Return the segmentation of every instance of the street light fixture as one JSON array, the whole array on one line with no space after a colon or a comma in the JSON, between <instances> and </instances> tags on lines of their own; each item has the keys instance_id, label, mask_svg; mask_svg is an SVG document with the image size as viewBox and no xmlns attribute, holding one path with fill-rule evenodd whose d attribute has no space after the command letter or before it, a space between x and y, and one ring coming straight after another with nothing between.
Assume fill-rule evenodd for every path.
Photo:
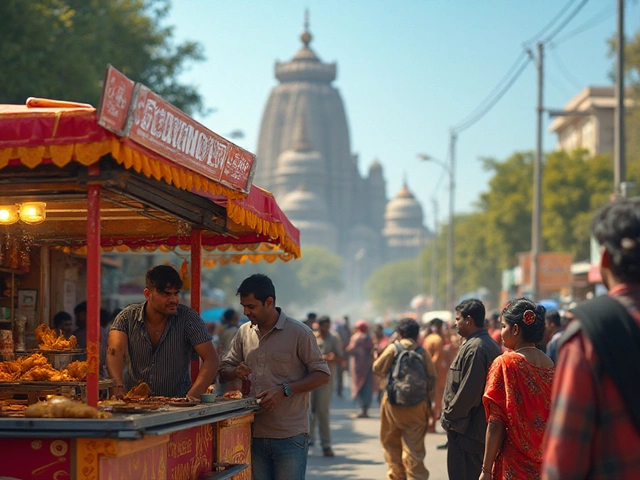
<instances>
[{"instance_id":1,"label":"street light fixture","mask_svg":"<svg viewBox=\"0 0 640 480\"><path fill-rule=\"evenodd\" d=\"M444 169L447 173L449 177L449 212L448 235L447 270L447 310L453 312L455 299L454 286L454 210L455 188L454 157L453 152L450 152L450 160L449 164L435 158L427 154L419 153L417 156L420 160L435 163ZM453 136L452 145L455 140L455 136Z\"/></svg>"}]
</instances>

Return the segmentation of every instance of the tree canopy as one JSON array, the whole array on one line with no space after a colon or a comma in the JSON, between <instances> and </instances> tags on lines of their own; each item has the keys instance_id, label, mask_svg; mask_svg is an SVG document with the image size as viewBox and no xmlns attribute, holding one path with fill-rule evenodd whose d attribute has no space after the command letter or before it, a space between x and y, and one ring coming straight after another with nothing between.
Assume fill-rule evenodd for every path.
<instances>
[{"instance_id":1,"label":"tree canopy","mask_svg":"<svg viewBox=\"0 0 640 480\"><path fill-rule=\"evenodd\" d=\"M180 83L177 78L190 62L204 60L202 48L198 43L188 41L175 45L172 40L174 29L161 24L169 8L169 0L3 0L0 5L0 62L4 66L0 71L0 103L23 104L28 96L34 96L98 104L106 65L110 63L131 78L144 84L187 113L204 110L203 100L194 87Z\"/></svg>"},{"instance_id":2,"label":"tree canopy","mask_svg":"<svg viewBox=\"0 0 640 480\"><path fill-rule=\"evenodd\" d=\"M376 270L370 277L365 286L366 294L376 310L382 313L389 311L397 311L407 308L412 298L420 292L425 279L423 278L425 271L420 271L421 263L414 260L405 260L400 262L389 263Z\"/></svg>"},{"instance_id":3,"label":"tree canopy","mask_svg":"<svg viewBox=\"0 0 640 480\"><path fill-rule=\"evenodd\" d=\"M203 270L203 284L223 289L229 297L233 297L242 280L253 273L263 273L269 276L275 285L278 305L282 306L301 309L306 308L322 300L332 293L340 292L343 286L342 277L342 259L323 248L316 246L303 246L303 258L286 263L277 261L271 264L262 263L255 265L250 264L222 266Z\"/></svg>"}]
</instances>

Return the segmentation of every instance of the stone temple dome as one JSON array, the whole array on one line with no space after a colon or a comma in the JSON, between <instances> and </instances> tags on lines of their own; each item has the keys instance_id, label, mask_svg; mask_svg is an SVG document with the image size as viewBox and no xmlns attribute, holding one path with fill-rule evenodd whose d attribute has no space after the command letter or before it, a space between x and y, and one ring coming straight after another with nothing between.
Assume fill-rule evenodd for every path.
<instances>
[{"instance_id":1,"label":"stone temple dome","mask_svg":"<svg viewBox=\"0 0 640 480\"><path fill-rule=\"evenodd\" d=\"M303 218L310 221L328 221L328 212L324 201L315 194L307 189L306 185L300 185L298 188L282 197L280 201L280 207L286 214L292 220Z\"/></svg>"},{"instance_id":2,"label":"stone temple dome","mask_svg":"<svg viewBox=\"0 0 640 480\"><path fill-rule=\"evenodd\" d=\"M406 182L398 193L387 205L384 218L385 225L382 233L386 240L387 246L387 260L393 261L405 258L416 257L424 247L429 234L423 224L424 216L420 205L408 188Z\"/></svg>"},{"instance_id":3,"label":"stone temple dome","mask_svg":"<svg viewBox=\"0 0 640 480\"><path fill-rule=\"evenodd\" d=\"M409 190L405 183L394 199L391 200L387 205L385 213L385 222L388 224L396 224L401 227L418 228L423 226L424 218L422 207Z\"/></svg>"},{"instance_id":4,"label":"stone temple dome","mask_svg":"<svg viewBox=\"0 0 640 480\"><path fill-rule=\"evenodd\" d=\"M329 221L329 215L324 201L318 196L301 185L295 190L284 196L280 203L282 209L294 225L300 230L301 236L301 243L304 245L319 245L331 251L335 251L337 247L337 229Z\"/></svg>"},{"instance_id":5,"label":"stone temple dome","mask_svg":"<svg viewBox=\"0 0 640 480\"><path fill-rule=\"evenodd\" d=\"M325 160L318 151L313 150L306 136L305 124L304 118L300 123L293 148L282 152L278 158L276 176L273 191L276 196L280 197L293 191L300 185L307 185L307 189L321 198L326 197L326 182L327 176Z\"/></svg>"}]
</instances>

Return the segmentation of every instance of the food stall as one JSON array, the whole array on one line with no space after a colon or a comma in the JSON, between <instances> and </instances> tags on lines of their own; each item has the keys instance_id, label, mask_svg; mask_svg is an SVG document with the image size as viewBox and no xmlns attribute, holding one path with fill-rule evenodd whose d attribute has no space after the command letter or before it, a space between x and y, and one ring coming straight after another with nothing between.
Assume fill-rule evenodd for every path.
<instances>
[{"instance_id":1,"label":"food stall","mask_svg":"<svg viewBox=\"0 0 640 480\"><path fill-rule=\"evenodd\" d=\"M251 185L256 157L201 125L145 87L132 81L108 66L100 107L30 98L25 106L0 105L0 242L6 255L0 261L0 272L9 281L9 316L16 334L14 276L26 277L20 286L37 286L38 296L27 300L35 303L26 326L27 333L40 323L49 323L48 303L61 284L52 282L50 255L61 252L86 257L87 331L86 378L81 380L87 406L97 407L100 387L108 386L109 380L99 379L99 328L101 251L184 249L191 252L191 307L199 311L203 250L221 252L221 263L229 262L290 260L300 256L299 234L280 209L270 193ZM252 397L197 405L160 405L143 413L113 413L104 418L24 418L11 416L0 418L0 448L6 461L0 465L0 475L22 478L88 479L127 478L187 479L206 478L250 478L251 423L257 406ZM26 206L33 208L34 219L27 215ZM8 216L1 213L8 206Z\"/></svg>"}]
</instances>

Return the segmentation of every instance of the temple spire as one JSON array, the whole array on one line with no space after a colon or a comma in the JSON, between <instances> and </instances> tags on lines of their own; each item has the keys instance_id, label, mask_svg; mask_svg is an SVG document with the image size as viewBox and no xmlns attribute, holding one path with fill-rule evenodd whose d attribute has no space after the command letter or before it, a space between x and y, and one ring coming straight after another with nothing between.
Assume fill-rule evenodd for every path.
<instances>
[{"instance_id":1,"label":"temple spire","mask_svg":"<svg viewBox=\"0 0 640 480\"><path fill-rule=\"evenodd\" d=\"M300 37L300 38L303 43L305 48L309 48L309 45L312 39L312 36L309 31L309 10L305 8L304 26L304 30Z\"/></svg>"}]
</instances>

